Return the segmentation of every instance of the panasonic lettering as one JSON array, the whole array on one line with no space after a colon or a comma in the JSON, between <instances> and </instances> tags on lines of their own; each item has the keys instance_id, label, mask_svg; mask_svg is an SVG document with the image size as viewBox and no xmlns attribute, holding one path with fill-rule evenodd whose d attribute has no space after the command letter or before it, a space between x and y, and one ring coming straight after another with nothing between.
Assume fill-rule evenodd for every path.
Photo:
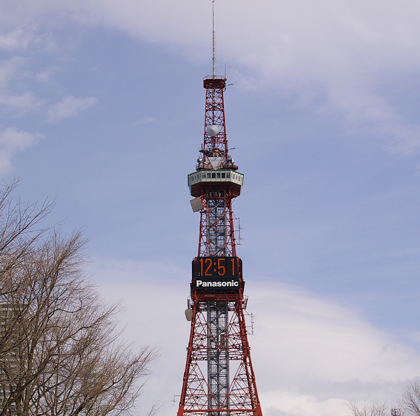
<instances>
[{"instance_id":1,"label":"panasonic lettering","mask_svg":"<svg viewBox=\"0 0 420 416\"><path fill-rule=\"evenodd\" d=\"M197 288L210 287L239 287L239 282L234 280L228 281L208 281L196 280L196 286Z\"/></svg>"}]
</instances>

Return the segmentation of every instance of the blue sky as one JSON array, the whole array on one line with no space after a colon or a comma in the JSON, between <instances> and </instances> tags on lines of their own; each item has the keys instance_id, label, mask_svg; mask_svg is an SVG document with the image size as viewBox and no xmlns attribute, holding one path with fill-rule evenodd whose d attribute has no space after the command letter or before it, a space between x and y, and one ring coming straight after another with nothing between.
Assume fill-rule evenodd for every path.
<instances>
[{"instance_id":1,"label":"blue sky","mask_svg":"<svg viewBox=\"0 0 420 416\"><path fill-rule=\"evenodd\" d=\"M420 374L419 295L420 244L419 237L420 125L418 120L420 59L419 4L414 1L284 1L216 0L216 30L218 73L227 74L229 86L225 94L228 137L234 159L246 177L242 195L234 203L234 212L240 219L242 245L237 248L244 264L250 312L254 312L254 334L250 340L264 413L268 416L345 416L347 401L385 401L394 405L405 382ZM190 262L197 252L199 215L191 212L186 176L193 171L203 137L204 109L203 77L211 72L211 1L124 0L44 1L4 0L0 4L0 173L4 181L21 178L18 194L26 201L56 199L57 206L50 220L63 222L64 231L82 228L90 239L88 253L92 260L87 266L105 297L127 305L121 320L133 345L155 344L161 352L138 413L160 399L162 416L176 413L171 399L180 392L189 327L183 316L190 279Z\"/></svg>"}]
</instances>

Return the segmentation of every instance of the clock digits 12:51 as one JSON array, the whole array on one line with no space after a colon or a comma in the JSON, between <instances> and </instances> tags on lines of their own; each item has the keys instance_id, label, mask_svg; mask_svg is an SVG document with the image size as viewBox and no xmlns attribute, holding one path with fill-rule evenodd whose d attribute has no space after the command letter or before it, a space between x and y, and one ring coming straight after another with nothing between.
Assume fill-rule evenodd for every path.
<instances>
[{"instance_id":1,"label":"clock digits 12:51","mask_svg":"<svg viewBox=\"0 0 420 416\"><path fill-rule=\"evenodd\" d=\"M205 278L206 277L231 278L238 278L242 273L242 262L240 258L236 257L197 257L196 270L196 276Z\"/></svg>"}]
</instances>

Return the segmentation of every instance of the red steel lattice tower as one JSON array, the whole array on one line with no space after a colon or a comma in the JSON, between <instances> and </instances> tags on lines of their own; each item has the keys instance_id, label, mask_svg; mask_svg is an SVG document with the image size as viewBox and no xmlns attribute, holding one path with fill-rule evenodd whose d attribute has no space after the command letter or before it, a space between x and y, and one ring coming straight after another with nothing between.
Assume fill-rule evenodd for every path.
<instances>
[{"instance_id":1,"label":"red steel lattice tower","mask_svg":"<svg viewBox=\"0 0 420 416\"><path fill-rule=\"evenodd\" d=\"M225 123L224 94L227 78L215 75L214 35L213 38L213 75L203 79L206 92L204 138L195 172L188 175L188 183L191 194L194 198L191 202L194 212L200 211L200 224L198 252L192 263L191 295L188 300L187 319L192 323L187 353L187 357L179 406L177 416L201 415L217 416L262 415L251 358L244 312L248 301L244 294L244 282L242 272L242 261L237 255L232 206L232 200L240 195L244 175L238 172L238 168L229 154Z\"/></svg>"}]
</instances>

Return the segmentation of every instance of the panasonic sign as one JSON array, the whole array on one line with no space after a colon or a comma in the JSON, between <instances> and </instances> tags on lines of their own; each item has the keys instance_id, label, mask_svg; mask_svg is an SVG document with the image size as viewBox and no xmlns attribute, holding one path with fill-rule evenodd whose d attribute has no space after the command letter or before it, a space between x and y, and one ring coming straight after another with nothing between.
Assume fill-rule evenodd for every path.
<instances>
[{"instance_id":1,"label":"panasonic sign","mask_svg":"<svg viewBox=\"0 0 420 416\"><path fill-rule=\"evenodd\" d=\"M202 292L211 292L228 293L237 292L241 289L241 284L239 278L233 277L222 279L212 278L198 277L195 279L193 279L193 285L197 291Z\"/></svg>"},{"instance_id":2,"label":"panasonic sign","mask_svg":"<svg viewBox=\"0 0 420 416\"><path fill-rule=\"evenodd\" d=\"M239 281L235 280L223 281L205 281L196 279L196 288L238 288L239 286Z\"/></svg>"}]
</instances>

